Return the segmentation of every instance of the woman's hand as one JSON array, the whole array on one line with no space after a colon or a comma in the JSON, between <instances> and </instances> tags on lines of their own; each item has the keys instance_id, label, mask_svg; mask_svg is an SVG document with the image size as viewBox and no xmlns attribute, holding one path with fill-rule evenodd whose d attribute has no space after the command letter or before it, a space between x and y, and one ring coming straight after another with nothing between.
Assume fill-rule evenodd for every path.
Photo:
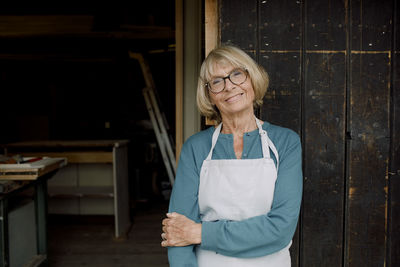
<instances>
[{"instance_id":1,"label":"woman's hand","mask_svg":"<svg viewBox=\"0 0 400 267\"><path fill-rule=\"evenodd\" d=\"M167 213L167 218L162 221L162 228L163 232L161 236L163 240L161 244L163 247L172 246L178 246L178 247L201 243L201 227L202 227L200 223L196 223L183 215L174 212L172 213Z\"/></svg>"}]
</instances>

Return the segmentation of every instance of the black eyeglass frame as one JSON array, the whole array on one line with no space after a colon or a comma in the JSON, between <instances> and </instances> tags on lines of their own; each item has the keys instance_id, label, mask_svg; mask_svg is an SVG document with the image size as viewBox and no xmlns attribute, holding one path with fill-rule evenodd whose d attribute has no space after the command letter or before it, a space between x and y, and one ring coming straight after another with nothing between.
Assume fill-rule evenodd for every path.
<instances>
[{"instance_id":1,"label":"black eyeglass frame","mask_svg":"<svg viewBox=\"0 0 400 267\"><path fill-rule=\"evenodd\" d=\"M218 94L224 91L226 87L226 79L229 79L232 84L236 85L240 85L246 82L249 74L247 69L245 68L235 68L225 77L220 77L218 78L222 78L224 82L224 86L222 90L217 92L212 91L211 88L210 84L208 81L205 85L208 89L208 90L214 94ZM245 74L246 77L243 82L242 82L238 84L232 81L230 77L236 70L242 70Z\"/></svg>"}]
</instances>

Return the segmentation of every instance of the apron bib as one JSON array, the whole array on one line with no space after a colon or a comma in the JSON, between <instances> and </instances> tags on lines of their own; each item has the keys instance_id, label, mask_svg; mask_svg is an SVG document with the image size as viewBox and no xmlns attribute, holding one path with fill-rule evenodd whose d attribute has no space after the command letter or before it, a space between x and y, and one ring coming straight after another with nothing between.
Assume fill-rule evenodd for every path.
<instances>
[{"instance_id":1,"label":"apron bib","mask_svg":"<svg viewBox=\"0 0 400 267\"><path fill-rule=\"evenodd\" d=\"M214 160L210 159L222 127L222 123L215 129L212 139L212 147L207 157L203 162L200 174L199 194L198 198L200 213L201 221L230 220L237 221L268 213L270 211L273 199L275 184L277 177L277 169L272 158L271 159L269 149L271 149L275 156L277 161L277 167L279 167L279 159L277 151L273 143L268 137L267 132L263 130L260 121L256 118L257 127L258 127L261 140L263 154L263 158L255 159L236 159ZM270 267L289 267L291 264L289 250L290 244L282 250L270 255L254 258L240 258L225 256L209 250L202 250L198 245L196 252L199 267L218 267L223 266L236 267Z\"/></svg>"}]
</instances>

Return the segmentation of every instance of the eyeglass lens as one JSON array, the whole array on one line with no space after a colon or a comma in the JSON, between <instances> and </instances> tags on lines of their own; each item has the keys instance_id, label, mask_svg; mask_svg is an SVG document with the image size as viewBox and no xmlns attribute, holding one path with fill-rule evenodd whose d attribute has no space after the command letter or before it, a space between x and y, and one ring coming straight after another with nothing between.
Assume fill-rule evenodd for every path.
<instances>
[{"instance_id":1,"label":"eyeglass lens","mask_svg":"<svg viewBox=\"0 0 400 267\"><path fill-rule=\"evenodd\" d=\"M228 76L224 77L220 77L213 79L208 83L209 87L212 92L220 92L224 90L225 88L226 83L225 79L229 79L233 84L238 85L242 84L246 80L247 76L244 70L240 69L234 69Z\"/></svg>"}]
</instances>

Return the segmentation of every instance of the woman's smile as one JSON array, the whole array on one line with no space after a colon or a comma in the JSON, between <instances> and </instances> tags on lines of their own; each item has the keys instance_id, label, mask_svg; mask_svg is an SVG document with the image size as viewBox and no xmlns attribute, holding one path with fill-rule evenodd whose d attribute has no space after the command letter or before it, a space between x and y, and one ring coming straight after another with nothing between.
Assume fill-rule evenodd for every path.
<instances>
[{"instance_id":1,"label":"woman's smile","mask_svg":"<svg viewBox=\"0 0 400 267\"><path fill-rule=\"evenodd\" d=\"M227 98L226 98L225 102L232 103L236 102L240 100L241 100L241 99L244 94L243 91L242 93L236 94Z\"/></svg>"}]
</instances>

